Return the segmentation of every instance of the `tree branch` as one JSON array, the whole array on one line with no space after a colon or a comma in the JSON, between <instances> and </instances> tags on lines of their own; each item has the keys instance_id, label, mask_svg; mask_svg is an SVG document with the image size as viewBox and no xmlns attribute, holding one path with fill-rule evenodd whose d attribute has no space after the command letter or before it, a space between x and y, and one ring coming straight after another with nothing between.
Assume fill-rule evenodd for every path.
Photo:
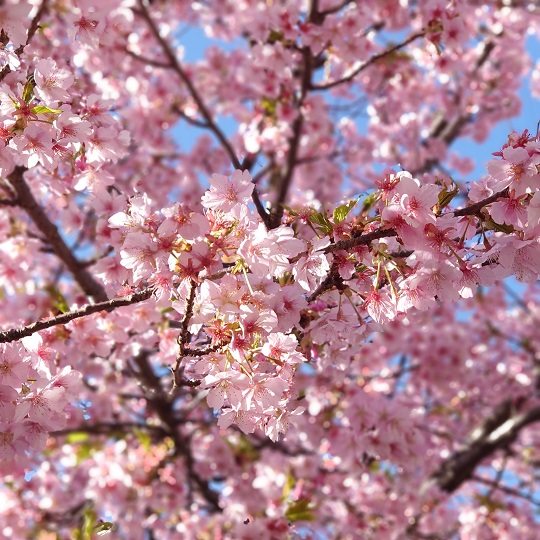
<instances>
[{"instance_id":1,"label":"tree branch","mask_svg":"<svg viewBox=\"0 0 540 540\"><path fill-rule=\"evenodd\" d=\"M78 309L47 319L38 321L20 328L7 330L0 333L0 343L12 342L31 335L42 330L56 326L65 324L72 320L102 311L110 312L119 307L131 305L148 299L152 294L153 290L149 288L138 292L125 296L93 304L88 304Z\"/></svg>"},{"instance_id":2,"label":"tree branch","mask_svg":"<svg viewBox=\"0 0 540 540\"><path fill-rule=\"evenodd\" d=\"M286 200L295 169L298 164L297 158L302 129L304 120L301 108L311 86L312 66L312 55L309 47L302 48L303 62L303 66L300 93L295 106L298 111L298 115L293 124L292 131L292 135L290 139L285 171L280 181L278 194L270 215L270 228L276 228L280 225L284 210L283 204ZM310 14L316 13L317 4L312 2Z\"/></svg>"},{"instance_id":3,"label":"tree branch","mask_svg":"<svg viewBox=\"0 0 540 540\"><path fill-rule=\"evenodd\" d=\"M385 50L380 53L374 55L363 64L362 64L355 69L348 75L340 79L327 83L316 85L311 84L310 89L314 91L321 91L330 89L353 80L357 75L376 62L403 48L418 38L424 36L424 30L411 35L405 40L400 43Z\"/></svg>"},{"instance_id":4,"label":"tree branch","mask_svg":"<svg viewBox=\"0 0 540 540\"><path fill-rule=\"evenodd\" d=\"M190 94L196 103L210 130L212 131L217 138L228 155L235 169L242 169L241 164L232 146L213 118L210 112L199 93L183 68L169 44L161 35L158 28L147 9L142 0L138 0L139 9L133 11L144 18L156 40L157 40L169 62L171 67L186 86Z\"/></svg>"},{"instance_id":5,"label":"tree branch","mask_svg":"<svg viewBox=\"0 0 540 540\"><path fill-rule=\"evenodd\" d=\"M494 481L494 480L474 475L472 478L473 481L489 486L493 490L498 490L511 496L523 499L540 508L540 499L535 498L532 493L526 493L522 492L518 489L512 488L503 484L500 484L500 481Z\"/></svg>"},{"instance_id":6,"label":"tree branch","mask_svg":"<svg viewBox=\"0 0 540 540\"><path fill-rule=\"evenodd\" d=\"M55 253L62 261L74 277L76 281L87 296L99 302L107 300L107 295L103 286L98 282L78 259L74 255L66 243L60 235L56 226L48 217L36 200L24 179L24 173L28 170L24 167L17 166L7 179L16 194L16 202L28 215L52 247Z\"/></svg>"},{"instance_id":7,"label":"tree branch","mask_svg":"<svg viewBox=\"0 0 540 540\"><path fill-rule=\"evenodd\" d=\"M164 392L159 379L155 374L149 362L150 351L144 349L134 358L134 362L137 367L136 375L143 384L150 391L146 397L148 404L152 407L167 430L174 443L176 455L181 455L184 459L189 483L194 482L197 486L199 491L214 512L221 512L221 508L219 504L219 495L209 487L208 482L201 477L195 470L195 463L192 451L188 440L183 437L179 432L173 409L174 401L167 399Z\"/></svg>"},{"instance_id":8,"label":"tree branch","mask_svg":"<svg viewBox=\"0 0 540 540\"><path fill-rule=\"evenodd\" d=\"M75 433L86 433L94 435L113 434L116 432L130 432L135 429L150 431L162 438L169 433L160 427L138 422L100 422L102 423L90 424L84 424L78 427L54 431L49 433L50 436L57 437L66 436Z\"/></svg>"},{"instance_id":9,"label":"tree branch","mask_svg":"<svg viewBox=\"0 0 540 540\"><path fill-rule=\"evenodd\" d=\"M348 250L354 247L362 245L368 245L373 241L381 238L398 236L397 230L391 229L386 229L382 228L375 231L357 236L347 240L342 240L334 243L326 247L323 251L325 253L341 250Z\"/></svg>"},{"instance_id":10,"label":"tree branch","mask_svg":"<svg viewBox=\"0 0 540 540\"><path fill-rule=\"evenodd\" d=\"M442 490L451 493L455 491L466 481L472 478L474 471L479 464L497 450L505 448L517 438L523 428L533 423L540 421L540 407L536 407L522 413L514 414L514 405L510 400L506 400L494 409L493 413L473 434L470 442L462 449L456 452L442 464L432 477Z\"/></svg>"},{"instance_id":11,"label":"tree branch","mask_svg":"<svg viewBox=\"0 0 540 540\"><path fill-rule=\"evenodd\" d=\"M184 312L181 324L181 330L177 340L179 347L179 351L175 365L172 369L173 377L173 387L171 392L174 392L179 385L180 387L180 366L182 360L186 354L186 346L190 337L189 326L190 321L193 315L193 309L197 286L196 282L193 279L190 284L190 291L185 303Z\"/></svg>"},{"instance_id":12,"label":"tree branch","mask_svg":"<svg viewBox=\"0 0 540 540\"><path fill-rule=\"evenodd\" d=\"M26 43L21 45L14 50L15 54L19 57L23 52L25 48L31 41L37 31L39 27L39 23L42 18L48 9L49 0L43 0L39 8L31 22L28 31ZM0 83L11 71L10 65L6 65L0 72Z\"/></svg>"},{"instance_id":13,"label":"tree branch","mask_svg":"<svg viewBox=\"0 0 540 540\"><path fill-rule=\"evenodd\" d=\"M508 188L505 189L491 196L476 203L470 205L464 208L457 210L452 213L457 217L461 216L474 215L478 213L482 208L496 201L500 198L507 198L509 192Z\"/></svg>"}]
</instances>

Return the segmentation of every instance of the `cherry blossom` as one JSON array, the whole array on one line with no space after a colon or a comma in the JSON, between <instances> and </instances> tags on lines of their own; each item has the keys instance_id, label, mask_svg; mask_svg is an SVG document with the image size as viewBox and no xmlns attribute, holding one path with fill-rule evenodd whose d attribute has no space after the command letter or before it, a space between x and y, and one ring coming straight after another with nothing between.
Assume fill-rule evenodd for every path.
<instances>
[{"instance_id":1,"label":"cherry blossom","mask_svg":"<svg viewBox=\"0 0 540 540\"><path fill-rule=\"evenodd\" d=\"M540 32L535 2L427 2L245 1L166 2L110 0L4 1L0 7L0 442L2 538L78 538L105 535L120 539L443 538L537 538L539 418L540 143L536 123L520 126L524 82L538 95L538 69L530 44ZM520 128L497 142L494 129L503 119Z\"/></svg>"}]
</instances>

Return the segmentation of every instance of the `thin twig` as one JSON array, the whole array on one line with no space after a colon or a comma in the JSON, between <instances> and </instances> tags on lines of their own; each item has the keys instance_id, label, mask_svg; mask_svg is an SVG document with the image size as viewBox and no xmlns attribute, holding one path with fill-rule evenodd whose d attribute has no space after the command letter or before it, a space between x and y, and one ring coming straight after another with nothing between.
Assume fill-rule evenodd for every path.
<instances>
[{"instance_id":1,"label":"thin twig","mask_svg":"<svg viewBox=\"0 0 540 540\"><path fill-rule=\"evenodd\" d=\"M405 40L400 43L372 56L369 60L359 66L348 75L340 79L327 83L315 85L311 84L310 89L314 91L321 91L330 89L353 80L357 75L376 62L386 57L403 48L420 37L424 37L424 30L413 34Z\"/></svg>"},{"instance_id":2,"label":"thin twig","mask_svg":"<svg viewBox=\"0 0 540 540\"><path fill-rule=\"evenodd\" d=\"M40 21L47 11L48 9L49 0L43 0L39 8L31 22L28 31L27 38L26 42L15 49L14 53L19 57L23 54L25 48L31 41L38 29ZM0 72L0 83L11 71L10 65L6 65Z\"/></svg>"},{"instance_id":3,"label":"thin twig","mask_svg":"<svg viewBox=\"0 0 540 540\"><path fill-rule=\"evenodd\" d=\"M473 215L477 214L482 208L496 201L500 198L508 198L508 188L507 188L499 192L498 192L491 196L478 202L461 209L457 210L452 213L457 217L462 216Z\"/></svg>"},{"instance_id":4,"label":"thin twig","mask_svg":"<svg viewBox=\"0 0 540 540\"><path fill-rule=\"evenodd\" d=\"M164 39L142 0L138 0L139 9L133 11L145 19L150 30L159 44L170 63L170 67L176 72L178 76L186 86L189 92L196 103L202 115L208 124L208 128L213 132L230 158L233 165L236 169L241 169L241 164L231 144L218 126L196 87L192 82L177 58L169 43Z\"/></svg>"}]
</instances>

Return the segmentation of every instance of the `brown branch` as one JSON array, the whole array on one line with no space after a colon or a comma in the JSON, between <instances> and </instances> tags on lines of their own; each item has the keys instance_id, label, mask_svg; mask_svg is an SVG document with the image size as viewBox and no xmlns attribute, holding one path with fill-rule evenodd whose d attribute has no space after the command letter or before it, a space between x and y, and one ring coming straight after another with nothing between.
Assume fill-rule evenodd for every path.
<instances>
[{"instance_id":1,"label":"brown branch","mask_svg":"<svg viewBox=\"0 0 540 540\"><path fill-rule=\"evenodd\" d=\"M188 439L182 436L179 430L173 407L175 402L168 399L164 392L159 379L154 372L149 362L150 351L144 349L133 359L137 369L136 375L148 390L146 397L147 402L154 410L167 430L174 443L175 454L183 457L185 464L189 484L193 483L197 485L199 491L214 512L222 512L219 503L219 495L209 487L209 483L198 474L195 469L195 461Z\"/></svg>"},{"instance_id":2,"label":"brown branch","mask_svg":"<svg viewBox=\"0 0 540 540\"><path fill-rule=\"evenodd\" d=\"M205 121L200 120L191 117L186 114L181 108L179 104L173 104L172 110L188 123L198 128L205 129L209 127L209 124Z\"/></svg>"},{"instance_id":3,"label":"brown branch","mask_svg":"<svg viewBox=\"0 0 540 540\"><path fill-rule=\"evenodd\" d=\"M452 213L457 217L462 216L473 215L477 214L482 208L496 201L500 198L507 198L509 193L508 187L507 188L499 192L478 202L461 209L457 210Z\"/></svg>"},{"instance_id":4,"label":"brown branch","mask_svg":"<svg viewBox=\"0 0 540 540\"><path fill-rule=\"evenodd\" d=\"M476 475L475 474L472 478L473 481L489 486L493 490L498 490L511 496L523 499L540 508L540 499L535 498L532 493L527 493L523 492L518 489L512 488L500 483L500 479L499 481L481 477Z\"/></svg>"},{"instance_id":5,"label":"brown branch","mask_svg":"<svg viewBox=\"0 0 540 540\"><path fill-rule=\"evenodd\" d=\"M329 253L340 250L346 251L357 246L370 244L373 241L381 238L398 236L398 232L394 229L386 229L382 228L372 232L359 235L347 240L342 240L334 243L326 247L322 253ZM476 215L484 207L494 202L500 198L508 196L508 188L489 197L467 207L451 212L456 216ZM332 269L331 269L324 280L308 298L309 303L314 300L326 291L335 287L341 285L342 281L336 280L336 276ZM411 255L414 251L399 252L395 255L402 257ZM302 253L290 260L290 262L297 262L301 257L306 255L306 253Z\"/></svg>"},{"instance_id":6,"label":"brown branch","mask_svg":"<svg viewBox=\"0 0 540 540\"><path fill-rule=\"evenodd\" d=\"M181 65L170 45L161 35L157 26L147 9L142 0L138 0L139 9L132 10L137 14L141 16L147 23L150 30L159 44L170 63L170 67L175 71L180 79L186 86L189 92L196 103L201 113L208 125L208 129L212 131L217 138L228 155L235 169L242 169L241 164L231 144L216 123L200 94Z\"/></svg>"},{"instance_id":7,"label":"brown branch","mask_svg":"<svg viewBox=\"0 0 540 540\"><path fill-rule=\"evenodd\" d=\"M298 164L297 158L304 118L302 114L301 108L311 86L312 68L312 54L309 47L302 48L303 61L303 65L300 94L295 105L298 111L298 115L293 124L292 131L292 135L289 141L285 172L280 181L278 194L270 215L270 228L276 228L280 225L284 210L284 205L292 180L295 168ZM311 12L315 13L316 7L316 2L311 5Z\"/></svg>"},{"instance_id":8,"label":"brown branch","mask_svg":"<svg viewBox=\"0 0 540 540\"><path fill-rule=\"evenodd\" d=\"M132 51L126 47L123 51L136 60L147 65L159 68L166 69L171 69L171 64L164 62L140 55Z\"/></svg>"},{"instance_id":9,"label":"brown branch","mask_svg":"<svg viewBox=\"0 0 540 540\"><path fill-rule=\"evenodd\" d=\"M17 166L7 178L16 195L16 202L28 215L49 243L55 253L64 263L86 295L99 302L107 300L107 295L104 288L74 255L59 233L57 227L48 217L36 200L24 179L24 173L28 170L23 167Z\"/></svg>"},{"instance_id":10,"label":"brown branch","mask_svg":"<svg viewBox=\"0 0 540 540\"><path fill-rule=\"evenodd\" d=\"M93 304L87 304L78 309L47 319L37 321L26 326L0 332L0 343L12 342L31 335L42 330L56 326L65 324L75 319L87 316L91 314L103 311L110 312L120 307L135 304L147 300L152 294L153 290L149 288L132 294Z\"/></svg>"},{"instance_id":11,"label":"brown branch","mask_svg":"<svg viewBox=\"0 0 540 540\"><path fill-rule=\"evenodd\" d=\"M67 436L74 433L85 433L93 435L113 434L116 432L130 432L135 429L150 431L162 438L169 434L161 427L138 422L100 422L102 423L90 424L84 424L78 427L54 431L49 433L50 436L56 437ZM139 399L142 397L138 396L136 397Z\"/></svg>"},{"instance_id":12,"label":"brown branch","mask_svg":"<svg viewBox=\"0 0 540 540\"><path fill-rule=\"evenodd\" d=\"M193 279L190 284L190 291L185 303L184 312L181 324L181 330L177 340L179 347L179 351L175 365L171 370L173 375L173 386L171 392L173 393L180 384L180 367L182 360L186 354L186 346L190 338L189 325L191 319L193 315L193 308L196 294L197 284Z\"/></svg>"},{"instance_id":13,"label":"brown branch","mask_svg":"<svg viewBox=\"0 0 540 540\"><path fill-rule=\"evenodd\" d=\"M445 115L441 116L432 128L430 133L427 139L421 142L423 146L427 145L429 140L438 139L443 141L446 146L450 146L458 137L464 127L474 119L474 115L470 114L458 114L458 116L451 121L446 120ZM494 41L487 41L480 55L477 59L471 75L476 75L480 69L488 59L495 46ZM440 159L435 158L431 159L427 159L421 167L413 171L410 171L413 176L427 172L434 168L439 163Z\"/></svg>"},{"instance_id":14,"label":"brown branch","mask_svg":"<svg viewBox=\"0 0 540 540\"><path fill-rule=\"evenodd\" d=\"M354 247L362 245L367 245L375 240L387 237L395 237L399 235L395 229L379 229L375 231L357 236L347 240L342 240L334 243L326 247L323 251L325 253L341 250L348 250Z\"/></svg>"},{"instance_id":15,"label":"brown branch","mask_svg":"<svg viewBox=\"0 0 540 540\"><path fill-rule=\"evenodd\" d=\"M357 75L376 62L386 57L403 48L420 37L424 37L424 30L411 35L405 40L398 44L391 47L380 53L373 55L371 58L354 70L348 75L340 79L328 83L316 85L311 84L310 89L314 91L321 91L330 89L353 80Z\"/></svg>"},{"instance_id":16,"label":"brown branch","mask_svg":"<svg viewBox=\"0 0 540 540\"><path fill-rule=\"evenodd\" d=\"M307 298L307 302L311 303L326 291L334 288L335 287L341 287L343 283L343 279L339 274L336 267L334 265L325 278L311 295Z\"/></svg>"},{"instance_id":17,"label":"brown branch","mask_svg":"<svg viewBox=\"0 0 540 540\"><path fill-rule=\"evenodd\" d=\"M355 2L355 0L342 0L340 3L335 6L328 8L321 12L320 11L320 15L325 17L332 14L336 13L340 11L349 4Z\"/></svg>"},{"instance_id":18,"label":"brown branch","mask_svg":"<svg viewBox=\"0 0 540 540\"><path fill-rule=\"evenodd\" d=\"M497 406L490 417L473 433L471 440L464 448L456 452L452 456L442 463L438 470L433 474L433 479L441 489L449 493L456 491L465 481L471 479L477 466L485 459L492 455L495 451L506 448L517 438L523 428L529 425L540 421L540 407L536 407L522 413L515 413L514 406L510 401L506 400Z\"/></svg>"},{"instance_id":19,"label":"brown branch","mask_svg":"<svg viewBox=\"0 0 540 540\"><path fill-rule=\"evenodd\" d=\"M169 67L175 71L180 79L184 83L204 118L204 122L196 120L190 121L199 127L208 129L214 134L229 157L234 168L241 170L249 170L248 164L249 160L244 163L240 162L230 142L217 124L197 89L187 74L171 48L169 43L161 35L158 28L147 9L142 0L138 0L140 9L133 9L134 12L144 18L156 40L157 40L170 63ZM261 203L258 194L254 188L252 199L261 218L267 227L270 223L268 214ZM183 118L187 120L187 116L183 115Z\"/></svg>"},{"instance_id":20,"label":"brown branch","mask_svg":"<svg viewBox=\"0 0 540 540\"><path fill-rule=\"evenodd\" d=\"M39 23L43 16L44 16L48 9L49 0L43 0L39 8L31 22L28 31L27 38L26 42L15 49L15 54L19 57L23 52L25 48L31 41L37 31L39 27ZM0 72L0 83L11 71L10 65L6 65Z\"/></svg>"}]
</instances>

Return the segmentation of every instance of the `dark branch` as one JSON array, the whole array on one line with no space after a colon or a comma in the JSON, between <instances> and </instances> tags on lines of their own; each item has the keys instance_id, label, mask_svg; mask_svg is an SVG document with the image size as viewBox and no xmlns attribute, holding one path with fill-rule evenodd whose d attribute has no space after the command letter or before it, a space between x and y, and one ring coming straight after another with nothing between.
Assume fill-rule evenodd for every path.
<instances>
[{"instance_id":1,"label":"dark branch","mask_svg":"<svg viewBox=\"0 0 540 540\"><path fill-rule=\"evenodd\" d=\"M457 210L453 212L454 216L462 216L473 215L477 214L482 208L496 201L500 198L508 198L508 188L505 189L489 197L478 202L461 209Z\"/></svg>"},{"instance_id":2,"label":"dark branch","mask_svg":"<svg viewBox=\"0 0 540 540\"><path fill-rule=\"evenodd\" d=\"M66 429L54 431L49 433L50 436L57 437L66 436L75 433L85 433L93 435L98 435L130 432L136 429L153 432L161 438L169 434L164 429L158 426L149 425L145 423L133 422L102 422L95 424L84 424L75 428ZM137 399L141 399L139 395Z\"/></svg>"},{"instance_id":3,"label":"dark branch","mask_svg":"<svg viewBox=\"0 0 540 540\"><path fill-rule=\"evenodd\" d=\"M172 392L180 385L180 367L182 360L186 354L186 346L189 341L190 336L189 327L190 321L193 315L193 309L197 286L196 282L192 280L190 284L190 291L185 303L184 312L181 324L181 331L177 339L177 342L179 346L179 351L175 365L172 369L173 377L173 385Z\"/></svg>"},{"instance_id":4,"label":"dark branch","mask_svg":"<svg viewBox=\"0 0 540 540\"><path fill-rule=\"evenodd\" d=\"M494 409L493 413L473 434L469 443L462 449L456 452L442 464L432 477L441 489L449 493L456 491L464 482L472 478L474 471L482 461L492 455L495 451L506 448L517 438L523 428L533 423L540 421L540 406L521 413L515 413L513 403L507 400Z\"/></svg>"},{"instance_id":5,"label":"dark branch","mask_svg":"<svg viewBox=\"0 0 540 540\"><path fill-rule=\"evenodd\" d=\"M47 319L38 321L20 328L7 330L0 333L0 343L13 342L42 330L67 323L72 320L103 311L109 312L119 307L131 305L148 299L152 293L152 289L145 289L145 290L121 297L94 304L88 304L78 309Z\"/></svg>"},{"instance_id":6,"label":"dark branch","mask_svg":"<svg viewBox=\"0 0 540 540\"><path fill-rule=\"evenodd\" d=\"M398 236L397 230L392 229L380 229L375 231L357 236L347 240L342 240L334 243L325 248L323 253L328 253L340 250L348 250L354 247L362 245L368 245L373 241L381 238Z\"/></svg>"},{"instance_id":7,"label":"dark branch","mask_svg":"<svg viewBox=\"0 0 540 540\"><path fill-rule=\"evenodd\" d=\"M31 41L37 31L39 27L39 23L47 11L48 9L49 0L43 0L39 8L31 22L28 31L26 43L21 45L14 50L15 54L20 57L23 52L25 48ZM10 65L6 65L0 72L0 83L11 71Z\"/></svg>"},{"instance_id":8,"label":"dark branch","mask_svg":"<svg viewBox=\"0 0 540 540\"><path fill-rule=\"evenodd\" d=\"M221 512L218 494L210 488L208 482L201 477L195 470L195 463L189 440L182 436L178 428L178 423L175 417L173 406L174 402L168 399L164 392L159 379L154 372L149 361L150 351L143 350L134 358L134 362L137 367L136 375L148 391L146 398L147 402L157 415L167 430L174 443L175 453L184 458L189 484L193 483L197 485L199 491L214 512Z\"/></svg>"},{"instance_id":9,"label":"dark branch","mask_svg":"<svg viewBox=\"0 0 540 540\"><path fill-rule=\"evenodd\" d=\"M16 195L16 202L28 215L48 242L56 254L62 261L71 273L85 294L99 302L104 301L108 298L104 288L76 257L58 232L58 228L48 217L36 200L24 179L24 173L28 170L23 167L17 166L7 178Z\"/></svg>"},{"instance_id":10,"label":"dark branch","mask_svg":"<svg viewBox=\"0 0 540 540\"><path fill-rule=\"evenodd\" d=\"M215 121L213 117L203 100L199 92L194 85L178 60L170 45L161 35L159 30L143 2L139 0L138 4L140 9L133 11L144 18L156 40L157 40L169 62L171 67L186 86L190 94L196 103L210 130L213 132L228 155L235 169L242 169L241 164L231 144L228 140Z\"/></svg>"},{"instance_id":11,"label":"dark branch","mask_svg":"<svg viewBox=\"0 0 540 540\"><path fill-rule=\"evenodd\" d=\"M361 72L378 61L386 57L403 48L418 38L424 36L424 31L418 32L412 35L402 42L385 50L380 53L373 55L371 58L354 70L348 75L340 79L327 83L316 85L311 85L310 89L316 91L327 90L351 81Z\"/></svg>"}]
</instances>

